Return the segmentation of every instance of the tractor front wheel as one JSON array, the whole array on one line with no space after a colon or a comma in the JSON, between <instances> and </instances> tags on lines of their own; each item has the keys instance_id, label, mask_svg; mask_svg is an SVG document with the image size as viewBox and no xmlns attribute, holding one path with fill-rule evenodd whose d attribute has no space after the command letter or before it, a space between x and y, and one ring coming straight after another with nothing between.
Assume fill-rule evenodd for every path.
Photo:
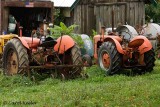
<instances>
[{"instance_id":1,"label":"tractor front wheel","mask_svg":"<svg viewBox=\"0 0 160 107\"><path fill-rule=\"evenodd\" d=\"M121 54L118 52L114 43L107 41L108 42L104 42L100 48L98 52L98 63L101 69L105 71L106 73L106 75L112 75L116 73L121 69L121 65L122 59Z\"/></svg>"},{"instance_id":2,"label":"tractor front wheel","mask_svg":"<svg viewBox=\"0 0 160 107\"><path fill-rule=\"evenodd\" d=\"M3 59L2 57L3 63L3 69L4 69L3 71L4 75L9 75L22 74L22 75L26 74L26 69L22 68L20 70L20 67L26 67L30 64L29 63L27 51L28 50L24 47L19 39L14 39L16 38L12 39L6 43L3 54Z\"/></svg>"}]
</instances>

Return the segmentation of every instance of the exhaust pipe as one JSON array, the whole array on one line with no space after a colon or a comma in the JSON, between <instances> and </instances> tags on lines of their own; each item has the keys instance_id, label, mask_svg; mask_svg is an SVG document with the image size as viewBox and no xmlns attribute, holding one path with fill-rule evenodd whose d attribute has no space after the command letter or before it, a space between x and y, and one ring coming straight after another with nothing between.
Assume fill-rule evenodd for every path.
<instances>
[{"instance_id":1,"label":"exhaust pipe","mask_svg":"<svg viewBox=\"0 0 160 107\"><path fill-rule=\"evenodd\" d=\"M19 34L21 38L23 34L22 35L22 31L23 27L21 25L19 28Z\"/></svg>"},{"instance_id":2,"label":"exhaust pipe","mask_svg":"<svg viewBox=\"0 0 160 107\"><path fill-rule=\"evenodd\" d=\"M105 26L102 26L101 29L102 40L104 43L104 38L105 30Z\"/></svg>"}]
</instances>

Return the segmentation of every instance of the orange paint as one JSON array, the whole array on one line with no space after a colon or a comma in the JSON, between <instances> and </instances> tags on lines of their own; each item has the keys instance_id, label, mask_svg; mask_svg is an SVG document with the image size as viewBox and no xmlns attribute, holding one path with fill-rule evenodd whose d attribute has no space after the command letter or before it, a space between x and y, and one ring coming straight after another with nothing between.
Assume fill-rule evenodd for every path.
<instances>
[{"instance_id":1,"label":"orange paint","mask_svg":"<svg viewBox=\"0 0 160 107\"><path fill-rule=\"evenodd\" d=\"M139 47L140 46L144 43L144 39L140 38L138 39L134 39L129 42L128 47L133 48Z\"/></svg>"},{"instance_id":2,"label":"orange paint","mask_svg":"<svg viewBox=\"0 0 160 107\"><path fill-rule=\"evenodd\" d=\"M145 41L143 43L138 49L141 55L142 54L143 54L148 51L152 49L152 45L150 41L144 36L137 36L131 41L135 41L139 39L143 39Z\"/></svg>"},{"instance_id":3,"label":"orange paint","mask_svg":"<svg viewBox=\"0 0 160 107\"><path fill-rule=\"evenodd\" d=\"M102 55L104 56L102 57L103 59L102 60L104 67L109 69L111 61L110 60L110 56L106 53Z\"/></svg>"},{"instance_id":4,"label":"orange paint","mask_svg":"<svg viewBox=\"0 0 160 107\"><path fill-rule=\"evenodd\" d=\"M59 50L59 54L62 54L69 49L74 46L75 42L74 41L70 36L66 35L62 36L62 41L60 36L57 40L56 39L57 43L54 47L54 50L58 52L58 48ZM60 50L59 48L60 45ZM60 42L61 42L61 43L60 44Z\"/></svg>"},{"instance_id":5,"label":"orange paint","mask_svg":"<svg viewBox=\"0 0 160 107\"><path fill-rule=\"evenodd\" d=\"M114 42L119 53L124 54L125 54L125 52L122 48L121 44L120 44L122 41L122 39L118 36L104 35L104 42L109 41L110 41ZM98 59L97 58L98 56L97 52L98 54L97 50L98 52L97 48L97 46L98 44L96 43L101 42L103 43L103 40L102 40L100 35L96 35L95 37L94 35L94 58Z\"/></svg>"},{"instance_id":6,"label":"orange paint","mask_svg":"<svg viewBox=\"0 0 160 107\"><path fill-rule=\"evenodd\" d=\"M122 54L125 54L124 49L123 51L122 46L119 41L120 41L121 38L119 37L118 39L118 36L111 36L109 37L108 37L104 40L107 41L111 41L115 43L116 47L118 52Z\"/></svg>"},{"instance_id":7,"label":"orange paint","mask_svg":"<svg viewBox=\"0 0 160 107\"><path fill-rule=\"evenodd\" d=\"M33 44L32 42L32 38L30 37L14 37L20 40L22 42L23 46L27 48L28 49L33 48L37 48L40 43L40 39L36 38L33 38Z\"/></svg>"}]
</instances>

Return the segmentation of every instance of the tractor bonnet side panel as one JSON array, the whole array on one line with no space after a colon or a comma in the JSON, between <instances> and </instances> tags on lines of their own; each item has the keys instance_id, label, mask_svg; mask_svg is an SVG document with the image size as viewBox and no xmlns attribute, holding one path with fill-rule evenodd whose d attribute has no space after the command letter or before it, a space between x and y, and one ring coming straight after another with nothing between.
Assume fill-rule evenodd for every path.
<instances>
[{"instance_id":1,"label":"tractor bonnet side panel","mask_svg":"<svg viewBox=\"0 0 160 107\"><path fill-rule=\"evenodd\" d=\"M26 47L28 49L33 49L37 48L40 43L40 39L36 38L33 38L33 39L30 37L14 37L20 40L24 47Z\"/></svg>"}]
</instances>

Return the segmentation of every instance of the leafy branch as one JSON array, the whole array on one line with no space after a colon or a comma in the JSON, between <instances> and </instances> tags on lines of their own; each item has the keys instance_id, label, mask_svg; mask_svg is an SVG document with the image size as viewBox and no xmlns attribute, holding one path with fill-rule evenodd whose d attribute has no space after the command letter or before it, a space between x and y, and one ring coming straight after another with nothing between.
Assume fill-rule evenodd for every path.
<instances>
[{"instance_id":1,"label":"leafy branch","mask_svg":"<svg viewBox=\"0 0 160 107\"><path fill-rule=\"evenodd\" d=\"M79 35L73 33L74 29L79 26L74 24L68 27L62 22L61 21L59 27L58 25L54 25L54 28L52 28L48 29L52 32L52 35L50 35L51 37L56 38L60 37L62 35L68 35L73 38L76 43L81 47L83 47L84 42L83 41Z\"/></svg>"}]
</instances>

